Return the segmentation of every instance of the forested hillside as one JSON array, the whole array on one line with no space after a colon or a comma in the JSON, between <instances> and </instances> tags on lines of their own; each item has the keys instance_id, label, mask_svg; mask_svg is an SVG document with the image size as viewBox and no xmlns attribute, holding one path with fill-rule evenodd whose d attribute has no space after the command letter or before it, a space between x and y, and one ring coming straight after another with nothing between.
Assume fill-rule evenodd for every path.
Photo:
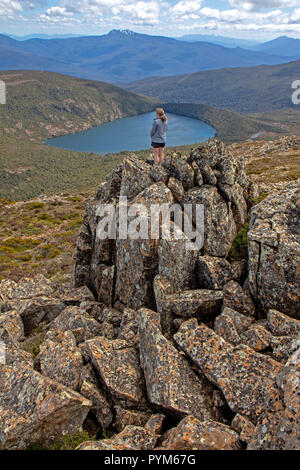
<instances>
[{"instance_id":1,"label":"forested hillside","mask_svg":"<svg viewBox=\"0 0 300 470\"><path fill-rule=\"evenodd\" d=\"M131 91L148 95L168 102L201 103L243 113L254 113L295 107L292 102L292 82L300 78L300 60L286 64L274 66L266 66L208 71L185 75L180 75L169 77L159 77L147 79L129 84L126 88Z\"/></svg>"},{"instance_id":2,"label":"forested hillside","mask_svg":"<svg viewBox=\"0 0 300 470\"><path fill-rule=\"evenodd\" d=\"M12 71L8 72L0 72L0 79L7 84L7 105L0 107L0 129L6 128L6 134L16 136L26 134L31 138L49 137L83 130L119 118L135 115L151 111L154 107L157 101L150 98L138 96L127 91L106 83L83 80L54 73L25 71Z\"/></svg>"}]
</instances>

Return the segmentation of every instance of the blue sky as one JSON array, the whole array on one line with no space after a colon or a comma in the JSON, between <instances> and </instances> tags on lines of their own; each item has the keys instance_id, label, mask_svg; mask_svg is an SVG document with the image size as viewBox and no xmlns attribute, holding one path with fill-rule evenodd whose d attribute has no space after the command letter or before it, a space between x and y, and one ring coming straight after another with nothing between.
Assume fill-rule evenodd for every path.
<instances>
[{"instance_id":1,"label":"blue sky","mask_svg":"<svg viewBox=\"0 0 300 470\"><path fill-rule=\"evenodd\" d=\"M270 39L282 35L300 38L300 0L140 0L0 0L0 32L17 35L24 35L36 33L51 34L104 34L113 29L128 29L149 34L157 34L169 36L180 36L184 34L211 34L263 40Z\"/></svg>"}]
</instances>

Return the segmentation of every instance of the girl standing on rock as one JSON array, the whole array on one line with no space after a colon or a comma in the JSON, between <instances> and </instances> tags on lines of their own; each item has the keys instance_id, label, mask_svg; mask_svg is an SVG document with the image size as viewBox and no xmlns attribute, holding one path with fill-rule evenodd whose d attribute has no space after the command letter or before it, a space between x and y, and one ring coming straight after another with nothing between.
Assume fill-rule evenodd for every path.
<instances>
[{"instance_id":1,"label":"girl standing on rock","mask_svg":"<svg viewBox=\"0 0 300 470\"><path fill-rule=\"evenodd\" d=\"M156 108L156 117L153 124L151 132L152 146L154 150L154 159L156 164L161 164L164 159L164 150L166 143L166 138L168 127L168 121L167 117L163 108Z\"/></svg>"}]
</instances>

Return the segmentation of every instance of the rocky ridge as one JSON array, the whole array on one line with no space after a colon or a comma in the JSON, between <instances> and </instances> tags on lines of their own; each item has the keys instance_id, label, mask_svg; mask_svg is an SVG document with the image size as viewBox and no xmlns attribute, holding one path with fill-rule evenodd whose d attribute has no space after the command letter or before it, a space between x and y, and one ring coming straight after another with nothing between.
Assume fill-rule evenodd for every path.
<instances>
[{"instance_id":1,"label":"rocky ridge","mask_svg":"<svg viewBox=\"0 0 300 470\"><path fill-rule=\"evenodd\" d=\"M74 260L73 287L69 288L51 282L40 276L15 282L7 280L0 283L0 339L5 346L6 360L0 367L1 408L0 445L8 449L23 449L35 444L50 446L57 436L76 433L84 427L100 437L103 430L113 431L111 438L81 443L79 450L163 449L168 450L207 449L221 450L254 449L299 449L299 392L300 388L299 343L300 326L297 258L299 254L299 198L297 185L291 184L281 193L270 197L252 208L252 202L257 196L255 187L247 178L242 160L232 157L221 142L212 140L185 156L177 154L167 157L162 166L155 166L150 158L146 163L132 156L110 174L93 199L87 202L85 219L79 234ZM97 239L98 209L103 203L118 208L122 196L127 196L130 204L202 204L205 208L205 236L202 250L188 251L185 237L177 240L174 235L178 227L164 240L101 240ZM228 255L239 228L247 221L250 210L249 260L231 262Z\"/></svg>"}]
</instances>

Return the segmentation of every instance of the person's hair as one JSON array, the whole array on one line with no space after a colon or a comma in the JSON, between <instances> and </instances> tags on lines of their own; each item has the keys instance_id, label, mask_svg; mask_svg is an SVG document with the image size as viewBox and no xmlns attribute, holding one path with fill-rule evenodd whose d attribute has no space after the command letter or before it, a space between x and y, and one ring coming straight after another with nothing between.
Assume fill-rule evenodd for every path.
<instances>
[{"instance_id":1,"label":"person's hair","mask_svg":"<svg viewBox=\"0 0 300 470\"><path fill-rule=\"evenodd\" d=\"M158 108L157 107L156 112L158 116L162 121L162 122L166 122L167 121L167 117L163 108Z\"/></svg>"}]
</instances>

